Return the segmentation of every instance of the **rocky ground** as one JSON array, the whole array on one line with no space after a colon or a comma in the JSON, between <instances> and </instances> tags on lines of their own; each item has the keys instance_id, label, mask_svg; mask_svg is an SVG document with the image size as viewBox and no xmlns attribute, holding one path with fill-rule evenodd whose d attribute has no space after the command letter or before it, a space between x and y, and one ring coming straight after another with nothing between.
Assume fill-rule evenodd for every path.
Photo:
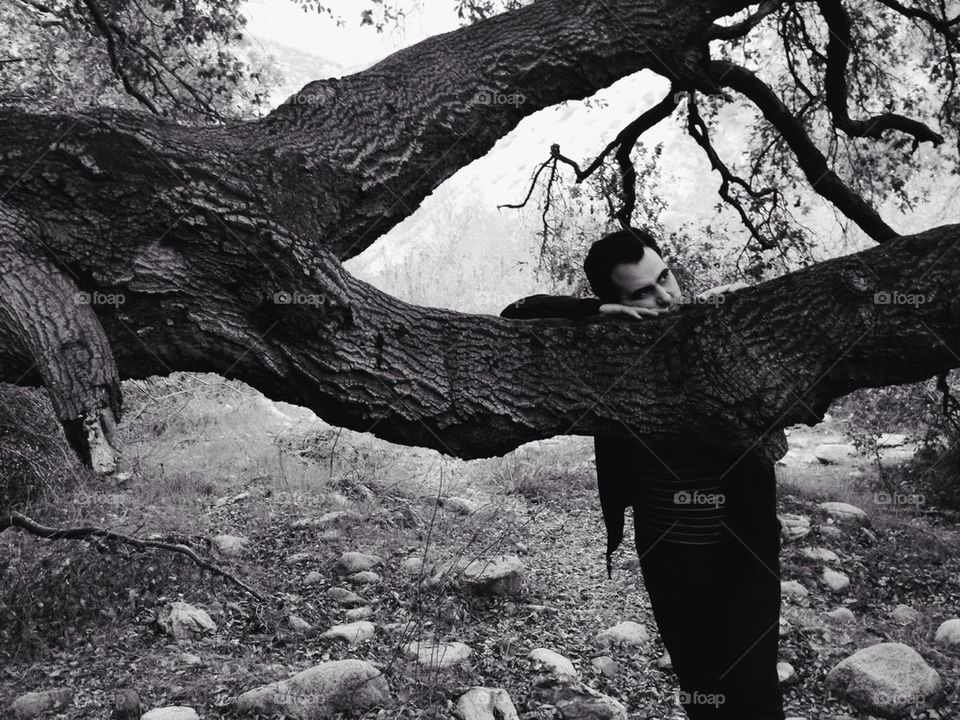
<instances>
[{"instance_id":1,"label":"rocky ground","mask_svg":"<svg viewBox=\"0 0 960 720\"><path fill-rule=\"evenodd\" d=\"M50 525L96 524L142 537L154 535L192 547L252 587L263 601L177 555L88 542L39 540L19 531L0 534L0 654L0 705L14 718L145 718L151 720L230 717L317 718L348 712L364 718L682 718L674 676L659 640L634 557L621 549L611 581L603 567L603 530L594 490L589 441L574 438L535 444L502 459L466 463L329 429L291 406L274 405L246 389L234 397L194 388L194 406L174 396L160 402L154 386L150 398L128 415L128 467L109 481L86 479L53 505L37 509L36 519ZM916 498L877 495L861 488L872 466L848 446L836 422L790 432L791 452L778 469L784 538L780 671L789 717L809 720L877 717L960 718L960 527L955 516L927 511ZM891 465L910 457L909 438L890 435L881 461Z\"/></svg>"}]
</instances>

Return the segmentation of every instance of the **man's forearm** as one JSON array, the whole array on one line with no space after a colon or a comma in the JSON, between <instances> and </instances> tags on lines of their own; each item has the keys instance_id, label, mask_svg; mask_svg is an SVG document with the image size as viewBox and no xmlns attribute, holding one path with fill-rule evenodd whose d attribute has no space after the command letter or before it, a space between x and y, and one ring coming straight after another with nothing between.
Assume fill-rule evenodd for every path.
<instances>
[{"instance_id":1,"label":"man's forearm","mask_svg":"<svg viewBox=\"0 0 960 720\"><path fill-rule=\"evenodd\" d=\"M521 299L509 305L500 313L501 317L512 319L563 318L575 319L599 315L602 303L599 299L591 298L579 298L568 296L555 296L540 294Z\"/></svg>"}]
</instances>

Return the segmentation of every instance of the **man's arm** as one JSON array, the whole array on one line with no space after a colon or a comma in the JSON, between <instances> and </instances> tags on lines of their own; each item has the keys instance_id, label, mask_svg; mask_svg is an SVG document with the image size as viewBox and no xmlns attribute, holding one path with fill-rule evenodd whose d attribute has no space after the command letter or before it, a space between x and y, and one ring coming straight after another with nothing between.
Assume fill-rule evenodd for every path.
<instances>
[{"instance_id":1,"label":"man's arm","mask_svg":"<svg viewBox=\"0 0 960 720\"><path fill-rule=\"evenodd\" d=\"M560 318L584 318L599 314L602 303L599 299L585 298L579 298L568 296L553 296L541 294L523 298L509 305L500 313L501 317L513 319Z\"/></svg>"},{"instance_id":2,"label":"man's arm","mask_svg":"<svg viewBox=\"0 0 960 720\"><path fill-rule=\"evenodd\" d=\"M666 310L635 307L613 303L605 303L595 298L579 298L568 296L554 296L539 294L516 301L508 306L500 313L501 317L513 319L562 318L575 319L586 318L600 314L605 315L624 315L637 319L645 317L656 317Z\"/></svg>"}]
</instances>

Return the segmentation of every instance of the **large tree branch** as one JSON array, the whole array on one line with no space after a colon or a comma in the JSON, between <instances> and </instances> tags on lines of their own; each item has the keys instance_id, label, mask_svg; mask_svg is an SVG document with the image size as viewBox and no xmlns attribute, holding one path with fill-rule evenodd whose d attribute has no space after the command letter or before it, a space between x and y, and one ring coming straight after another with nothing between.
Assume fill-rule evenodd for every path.
<instances>
[{"instance_id":1,"label":"large tree branch","mask_svg":"<svg viewBox=\"0 0 960 720\"><path fill-rule=\"evenodd\" d=\"M758 9L739 22L729 25L713 24L706 34L706 40L715 40L728 41L744 37L750 32L764 19L773 13L783 5L785 0L766 0L758 5Z\"/></svg>"},{"instance_id":2,"label":"large tree branch","mask_svg":"<svg viewBox=\"0 0 960 720\"><path fill-rule=\"evenodd\" d=\"M824 155L816 146L803 126L771 89L750 70L726 61L715 60L709 64L709 73L717 83L738 91L754 103L765 117L783 137L793 151L799 166L815 191L835 206L877 242L886 242L898 235L861 196L852 189L830 168Z\"/></svg>"},{"instance_id":3,"label":"large tree branch","mask_svg":"<svg viewBox=\"0 0 960 720\"><path fill-rule=\"evenodd\" d=\"M836 127L852 137L866 137L880 139L885 131L893 129L914 137L914 149L922 140L938 145L943 142L943 137L921 122L895 113L884 113L867 118L854 120L850 118L848 107L848 88L846 74L851 47L853 43L850 18L840 0L817 0L817 4L830 32L827 48L827 59L824 81L826 93L826 104Z\"/></svg>"}]
</instances>

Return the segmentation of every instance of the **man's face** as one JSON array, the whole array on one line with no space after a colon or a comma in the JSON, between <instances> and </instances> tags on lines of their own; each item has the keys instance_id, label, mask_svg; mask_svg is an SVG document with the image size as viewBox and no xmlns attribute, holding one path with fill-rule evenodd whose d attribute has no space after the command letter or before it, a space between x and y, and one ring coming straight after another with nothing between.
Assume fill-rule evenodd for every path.
<instances>
[{"instance_id":1,"label":"man's face","mask_svg":"<svg viewBox=\"0 0 960 720\"><path fill-rule=\"evenodd\" d=\"M622 263L614 266L611 275L611 280L620 293L620 304L655 309L676 309L682 301L682 295L679 286L673 273L658 254L650 248L646 248L640 261L633 263Z\"/></svg>"}]
</instances>

